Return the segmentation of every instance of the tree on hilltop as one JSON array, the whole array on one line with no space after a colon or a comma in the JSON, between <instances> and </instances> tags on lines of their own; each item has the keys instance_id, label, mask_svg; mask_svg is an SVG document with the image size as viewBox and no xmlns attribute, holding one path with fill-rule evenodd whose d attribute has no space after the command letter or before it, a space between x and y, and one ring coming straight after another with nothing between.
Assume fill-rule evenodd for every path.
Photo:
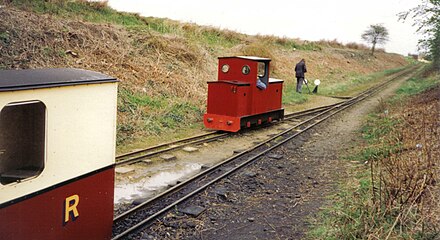
<instances>
[{"instance_id":1,"label":"tree on hilltop","mask_svg":"<svg viewBox=\"0 0 440 240\"><path fill-rule=\"evenodd\" d=\"M385 27L380 24L375 24L377 25L370 25L368 29L361 35L362 39L367 42L372 44L371 54L374 55L374 52L377 44L383 44L389 40L389 35L388 31Z\"/></svg>"}]
</instances>

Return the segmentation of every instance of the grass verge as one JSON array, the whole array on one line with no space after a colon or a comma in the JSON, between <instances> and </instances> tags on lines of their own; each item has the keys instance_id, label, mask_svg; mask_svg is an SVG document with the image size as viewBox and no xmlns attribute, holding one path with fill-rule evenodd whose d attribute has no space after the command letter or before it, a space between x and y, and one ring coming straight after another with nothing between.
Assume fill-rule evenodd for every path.
<instances>
[{"instance_id":1,"label":"grass verge","mask_svg":"<svg viewBox=\"0 0 440 240\"><path fill-rule=\"evenodd\" d=\"M320 95L335 96L350 94L355 94L361 91L371 87L376 84L380 81L385 77L398 72L408 67L409 66L403 66L405 67L400 67L386 70L367 75L362 75L352 74L349 81L341 81L327 87L322 87L320 90Z\"/></svg>"},{"instance_id":2,"label":"grass verge","mask_svg":"<svg viewBox=\"0 0 440 240\"><path fill-rule=\"evenodd\" d=\"M170 132L183 128L192 126L194 122L199 122L203 115L204 110L182 99L178 99L167 97L151 97L145 94L136 93L126 89L121 88L119 91L118 106L118 113L129 113L127 114L122 114L126 117L119 120L117 130L117 145L129 143L130 141L134 140L133 135L135 131L139 132L139 129L135 129L131 123L136 123L136 125L141 127L145 135L154 135L158 136L162 134Z\"/></svg>"},{"instance_id":3,"label":"grass verge","mask_svg":"<svg viewBox=\"0 0 440 240\"><path fill-rule=\"evenodd\" d=\"M439 188L435 185L439 180L438 170L440 149L438 139L440 131L438 124L439 111L438 106L438 91L428 91L440 85L440 75L426 78L414 78L409 80L397 91L397 95L391 101L381 103L378 112L369 116L362 130L363 146L359 146L356 151L346 158L353 162L358 162L350 179L341 183L339 192L331 197L332 205L323 210L308 235L309 239L436 239L440 236L438 213L440 209L438 195ZM422 93L415 98L409 97Z\"/></svg>"}]
</instances>

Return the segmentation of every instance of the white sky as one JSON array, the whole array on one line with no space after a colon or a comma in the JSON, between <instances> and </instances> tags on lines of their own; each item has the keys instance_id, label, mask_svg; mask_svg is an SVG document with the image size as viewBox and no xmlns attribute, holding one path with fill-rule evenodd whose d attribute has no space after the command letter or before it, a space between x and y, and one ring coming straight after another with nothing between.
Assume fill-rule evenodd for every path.
<instances>
[{"instance_id":1,"label":"white sky","mask_svg":"<svg viewBox=\"0 0 440 240\"><path fill-rule=\"evenodd\" d=\"M120 11L135 12L145 16L168 18L185 22L191 22L201 25L213 26L249 34L273 35L282 37L297 38L314 41L323 39L330 40L336 39L344 43L352 42L363 43L360 36L371 24L382 24L388 29L390 36L390 41L383 46L387 52L399 53L404 55L417 52L417 42L420 37L415 34L416 28L411 26L411 22L400 22L396 16L399 12L406 11L419 4L421 0L301 0L222 0L218 1L202 0L108 0L110 7Z\"/></svg>"}]
</instances>

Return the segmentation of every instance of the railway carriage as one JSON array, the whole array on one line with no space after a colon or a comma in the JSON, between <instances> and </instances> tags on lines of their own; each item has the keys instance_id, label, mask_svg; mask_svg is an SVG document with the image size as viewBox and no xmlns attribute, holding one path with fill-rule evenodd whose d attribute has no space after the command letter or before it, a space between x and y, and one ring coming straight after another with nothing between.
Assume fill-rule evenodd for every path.
<instances>
[{"instance_id":1,"label":"railway carriage","mask_svg":"<svg viewBox=\"0 0 440 240\"><path fill-rule=\"evenodd\" d=\"M0 239L110 239L112 230L114 178L115 140L116 125L117 79L95 72L76 69L42 69L38 70L12 70L0 71Z\"/></svg>"},{"instance_id":2,"label":"railway carriage","mask_svg":"<svg viewBox=\"0 0 440 240\"><path fill-rule=\"evenodd\" d=\"M282 119L284 116L284 110L282 107L282 96L283 80L275 79L269 77L269 68L271 59L267 58L244 56L238 56L236 57L220 57L218 67L218 80L214 81L208 82L208 89L207 112L204 116L204 124L207 128L232 132L236 132L242 129Z\"/></svg>"}]
</instances>

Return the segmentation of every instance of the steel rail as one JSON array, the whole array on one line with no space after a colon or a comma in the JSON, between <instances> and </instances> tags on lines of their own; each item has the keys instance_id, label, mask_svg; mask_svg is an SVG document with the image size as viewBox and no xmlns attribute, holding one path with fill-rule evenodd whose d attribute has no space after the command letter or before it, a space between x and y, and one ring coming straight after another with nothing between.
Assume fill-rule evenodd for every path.
<instances>
[{"instance_id":1,"label":"steel rail","mask_svg":"<svg viewBox=\"0 0 440 240\"><path fill-rule=\"evenodd\" d=\"M297 112L290 113L285 115L283 121L287 120L291 120L296 117L300 117L305 116L319 112L323 111L327 109L340 104L345 101L341 101L343 102L340 102L332 104L314 108L309 109Z\"/></svg>"},{"instance_id":2,"label":"steel rail","mask_svg":"<svg viewBox=\"0 0 440 240\"><path fill-rule=\"evenodd\" d=\"M126 159L117 161L115 166L118 166L132 163L137 161L141 159L143 159L174 150L182 148L182 147L194 144L211 142L229 135L229 133L224 133L214 132L219 135L209 137L209 136L214 134L205 134L210 138L203 138L200 136L188 138L187 139L188 142L182 143L184 144L176 145L174 141L173 143L175 144L161 144L162 147L165 146L169 145L169 147L152 152L149 151L154 150L159 148L161 147L155 147L149 148L142 150L139 151L140 155ZM192 141L189 139L193 139Z\"/></svg>"},{"instance_id":3,"label":"steel rail","mask_svg":"<svg viewBox=\"0 0 440 240\"><path fill-rule=\"evenodd\" d=\"M201 138L219 133L216 130L215 132L211 132L198 135L170 142L160 144L146 148L130 152L126 153L116 156L116 159L119 159L130 156L147 151L149 151L160 148L168 146L177 144L183 142L191 141L195 139Z\"/></svg>"}]
</instances>

